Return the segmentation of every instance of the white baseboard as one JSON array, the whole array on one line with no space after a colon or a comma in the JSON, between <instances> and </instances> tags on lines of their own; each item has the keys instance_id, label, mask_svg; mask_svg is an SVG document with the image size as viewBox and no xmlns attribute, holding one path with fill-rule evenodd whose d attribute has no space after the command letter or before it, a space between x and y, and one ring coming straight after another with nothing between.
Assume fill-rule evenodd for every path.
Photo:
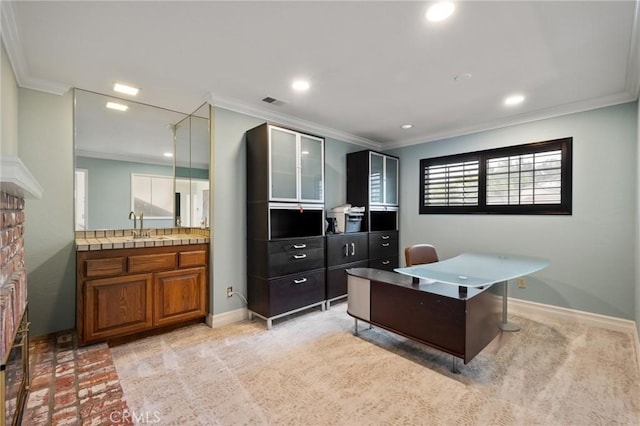
<instances>
[{"instance_id":1,"label":"white baseboard","mask_svg":"<svg viewBox=\"0 0 640 426\"><path fill-rule=\"evenodd\" d=\"M613 317L566 308L543 304L519 299L509 298L508 303L509 308L512 308L523 313L540 314L548 315L558 317L564 319L572 319L588 325L621 332L632 333L635 344L635 356L637 364L640 368L640 342L637 325L635 321Z\"/></svg>"},{"instance_id":2,"label":"white baseboard","mask_svg":"<svg viewBox=\"0 0 640 426\"><path fill-rule=\"evenodd\" d=\"M621 332L632 332L637 337L638 333L636 327L635 321L618 318L566 308L518 299L512 298L508 298L508 305L509 309L513 309L525 313L549 315L565 319L572 319L588 325Z\"/></svg>"},{"instance_id":3,"label":"white baseboard","mask_svg":"<svg viewBox=\"0 0 640 426\"><path fill-rule=\"evenodd\" d=\"M235 310L219 314L213 315L210 313L206 318L206 324L212 328L216 328L231 324L242 321L248 318L248 312L247 308L241 308Z\"/></svg>"}]
</instances>

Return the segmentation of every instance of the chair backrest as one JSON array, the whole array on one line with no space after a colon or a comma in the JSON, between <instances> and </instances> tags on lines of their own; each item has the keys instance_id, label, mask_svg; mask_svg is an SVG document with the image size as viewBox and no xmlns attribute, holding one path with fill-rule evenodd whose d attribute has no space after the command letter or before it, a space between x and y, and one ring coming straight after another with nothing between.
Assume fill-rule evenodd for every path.
<instances>
[{"instance_id":1,"label":"chair backrest","mask_svg":"<svg viewBox=\"0 0 640 426\"><path fill-rule=\"evenodd\" d=\"M424 264L436 262L439 260L436 250L433 245L425 244L418 244L405 248L405 254L406 266L410 266L420 264Z\"/></svg>"}]
</instances>

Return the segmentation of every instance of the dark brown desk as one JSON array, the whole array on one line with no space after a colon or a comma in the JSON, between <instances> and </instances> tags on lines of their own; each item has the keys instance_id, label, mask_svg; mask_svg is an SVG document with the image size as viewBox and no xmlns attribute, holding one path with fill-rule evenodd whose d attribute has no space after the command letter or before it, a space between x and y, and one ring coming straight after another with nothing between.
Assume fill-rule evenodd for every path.
<instances>
[{"instance_id":1,"label":"dark brown desk","mask_svg":"<svg viewBox=\"0 0 640 426\"><path fill-rule=\"evenodd\" d=\"M454 356L453 371L457 373L456 358L461 358L466 365L500 333L502 306L500 295L503 283L498 283L480 288L465 288L466 292L461 292L459 287L436 282L429 283L401 274L368 268L348 269L348 314L355 318L355 333L358 334L358 319L438 349Z\"/></svg>"}]
</instances>

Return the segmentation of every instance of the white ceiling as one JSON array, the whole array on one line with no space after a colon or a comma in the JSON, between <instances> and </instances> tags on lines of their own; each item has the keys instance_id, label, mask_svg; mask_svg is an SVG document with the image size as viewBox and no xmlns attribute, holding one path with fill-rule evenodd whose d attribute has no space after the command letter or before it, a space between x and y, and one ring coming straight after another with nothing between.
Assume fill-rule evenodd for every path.
<instances>
[{"instance_id":1,"label":"white ceiling","mask_svg":"<svg viewBox=\"0 0 640 426\"><path fill-rule=\"evenodd\" d=\"M2 1L2 36L20 86L61 94L73 86L108 94L115 80L141 87L138 101L190 113L204 101L324 135L376 148L403 146L637 99L640 74L638 63L637 1L623 1L456 1L456 13L447 21L432 24L423 18L429 1L352 1L224 2L212 1L184 2ZM307 93L294 93L290 85L295 77L307 77L313 85ZM526 95L525 103L509 109L501 104L505 96L517 92ZM260 100L268 96L284 101L283 105L270 105ZM470 73L473 78L455 82L455 75ZM415 124L409 131L399 128L404 123Z\"/></svg>"}]
</instances>

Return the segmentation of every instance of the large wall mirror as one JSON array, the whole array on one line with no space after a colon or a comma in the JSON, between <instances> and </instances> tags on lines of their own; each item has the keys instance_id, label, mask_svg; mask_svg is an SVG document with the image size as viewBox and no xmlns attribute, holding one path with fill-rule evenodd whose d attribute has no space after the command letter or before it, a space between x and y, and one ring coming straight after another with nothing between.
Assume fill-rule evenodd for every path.
<instances>
[{"instance_id":1,"label":"large wall mirror","mask_svg":"<svg viewBox=\"0 0 640 426\"><path fill-rule=\"evenodd\" d=\"M75 225L77 230L129 229L133 226L128 212L144 213L144 228L197 227L209 227L209 105L205 104L192 114L186 114L97 93L76 89L75 94Z\"/></svg>"}]
</instances>

